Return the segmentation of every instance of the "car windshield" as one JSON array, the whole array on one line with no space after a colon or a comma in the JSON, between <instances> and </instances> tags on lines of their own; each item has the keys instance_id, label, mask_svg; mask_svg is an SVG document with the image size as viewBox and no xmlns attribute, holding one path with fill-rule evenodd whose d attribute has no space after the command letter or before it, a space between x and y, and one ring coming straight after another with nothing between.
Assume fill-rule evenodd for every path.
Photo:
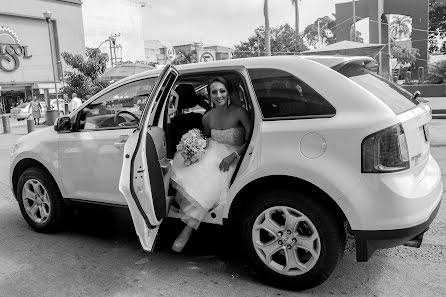
<instances>
[{"instance_id":1,"label":"car windshield","mask_svg":"<svg viewBox=\"0 0 446 297\"><path fill-rule=\"evenodd\" d=\"M16 107L20 108L23 108L27 107L29 103L22 103Z\"/></svg>"},{"instance_id":2,"label":"car windshield","mask_svg":"<svg viewBox=\"0 0 446 297\"><path fill-rule=\"evenodd\" d=\"M411 109L420 103L417 99L412 99L413 95L398 85L368 70L362 65L355 64L351 63L344 66L337 71L363 87L373 94L390 108L397 114L399 114Z\"/></svg>"}]
</instances>

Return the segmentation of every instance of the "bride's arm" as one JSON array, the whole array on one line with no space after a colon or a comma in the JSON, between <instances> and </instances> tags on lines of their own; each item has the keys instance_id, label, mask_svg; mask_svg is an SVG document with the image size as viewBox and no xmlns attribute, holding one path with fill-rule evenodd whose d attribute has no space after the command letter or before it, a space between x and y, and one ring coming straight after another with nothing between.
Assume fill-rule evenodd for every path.
<instances>
[{"instance_id":1,"label":"bride's arm","mask_svg":"<svg viewBox=\"0 0 446 297\"><path fill-rule=\"evenodd\" d=\"M241 146L235 149L234 152L229 155L225 158L224 158L220 164L220 170L224 171L228 170L230 165L239 157L244 150L246 145L246 142L251 132L251 126L249 116L246 110L242 108L241 108L237 110L236 115L238 119L241 123L244 128L245 132L245 143Z\"/></svg>"},{"instance_id":2,"label":"bride's arm","mask_svg":"<svg viewBox=\"0 0 446 297\"><path fill-rule=\"evenodd\" d=\"M203 131L204 136L209 137L211 136L211 133L209 125L209 112L202 117Z\"/></svg>"},{"instance_id":3,"label":"bride's arm","mask_svg":"<svg viewBox=\"0 0 446 297\"><path fill-rule=\"evenodd\" d=\"M236 153L238 157L239 157L242 152L244 151L246 144L246 143L251 132L251 122L249 116L247 112L244 108L240 108L238 113L239 119L239 120L244 128L245 132L245 142L242 146L237 149L236 148Z\"/></svg>"}]
</instances>

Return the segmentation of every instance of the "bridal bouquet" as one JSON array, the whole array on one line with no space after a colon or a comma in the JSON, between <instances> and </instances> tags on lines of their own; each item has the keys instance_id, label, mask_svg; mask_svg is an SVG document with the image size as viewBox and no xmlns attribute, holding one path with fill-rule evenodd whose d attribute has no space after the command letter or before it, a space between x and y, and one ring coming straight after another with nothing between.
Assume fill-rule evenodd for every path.
<instances>
[{"instance_id":1,"label":"bridal bouquet","mask_svg":"<svg viewBox=\"0 0 446 297\"><path fill-rule=\"evenodd\" d=\"M190 130L182 136L180 143L176 146L177 150L181 154L184 159L185 166L188 166L198 161L201 155L206 147L207 143L199 129Z\"/></svg>"}]
</instances>

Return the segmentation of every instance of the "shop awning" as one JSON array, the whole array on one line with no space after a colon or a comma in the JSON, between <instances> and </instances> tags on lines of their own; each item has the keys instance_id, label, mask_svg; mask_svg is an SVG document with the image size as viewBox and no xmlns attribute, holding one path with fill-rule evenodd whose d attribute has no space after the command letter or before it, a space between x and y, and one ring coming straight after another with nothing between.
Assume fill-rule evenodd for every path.
<instances>
[{"instance_id":1,"label":"shop awning","mask_svg":"<svg viewBox=\"0 0 446 297\"><path fill-rule=\"evenodd\" d=\"M55 92L55 84L53 83L37 83L34 85L34 89L39 89L39 93L42 94L44 94L44 89L48 89L50 94L54 94ZM58 91L62 88L62 84L60 83L56 83Z\"/></svg>"}]
</instances>

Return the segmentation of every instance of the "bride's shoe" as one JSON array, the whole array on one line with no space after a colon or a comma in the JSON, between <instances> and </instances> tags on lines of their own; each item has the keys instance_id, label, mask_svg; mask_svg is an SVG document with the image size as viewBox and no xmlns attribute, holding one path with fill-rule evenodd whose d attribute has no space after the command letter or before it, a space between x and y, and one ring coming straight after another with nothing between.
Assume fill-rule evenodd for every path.
<instances>
[{"instance_id":1,"label":"bride's shoe","mask_svg":"<svg viewBox=\"0 0 446 297\"><path fill-rule=\"evenodd\" d=\"M176 252L181 252L186 244L191 235L193 228L187 225L186 225L181 233L175 241L172 247L172 250Z\"/></svg>"}]
</instances>

